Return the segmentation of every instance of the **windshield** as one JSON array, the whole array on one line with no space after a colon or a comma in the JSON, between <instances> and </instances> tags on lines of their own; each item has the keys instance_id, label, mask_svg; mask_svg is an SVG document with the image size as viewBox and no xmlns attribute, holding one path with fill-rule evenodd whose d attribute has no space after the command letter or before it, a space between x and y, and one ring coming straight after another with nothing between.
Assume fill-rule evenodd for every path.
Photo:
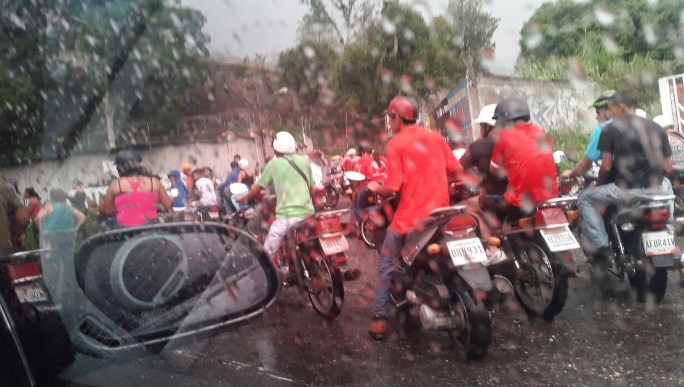
<instances>
[{"instance_id":1,"label":"windshield","mask_svg":"<svg viewBox=\"0 0 684 387\"><path fill-rule=\"evenodd\" d=\"M670 384L683 378L676 356L682 305L678 290L684 283L680 234L684 231L684 136L684 3L667 0L434 0L301 0L297 1L175 0L4 1L0 22L0 302L3 345L13 346L8 378L31 384L154 385L343 385L448 384L460 379L463 384Z\"/></svg>"}]
</instances>

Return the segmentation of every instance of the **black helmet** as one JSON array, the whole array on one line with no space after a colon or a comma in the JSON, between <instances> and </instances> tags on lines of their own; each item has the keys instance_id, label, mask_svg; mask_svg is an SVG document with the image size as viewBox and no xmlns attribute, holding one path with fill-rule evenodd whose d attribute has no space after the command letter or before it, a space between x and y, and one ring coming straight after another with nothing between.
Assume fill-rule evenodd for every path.
<instances>
[{"instance_id":1,"label":"black helmet","mask_svg":"<svg viewBox=\"0 0 684 387\"><path fill-rule=\"evenodd\" d=\"M141 171L142 156L138 152L131 150L122 150L117 153L115 160L115 164L120 174L125 175L133 172L137 172Z\"/></svg>"},{"instance_id":2,"label":"black helmet","mask_svg":"<svg viewBox=\"0 0 684 387\"><path fill-rule=\"evenodd\" d=\"M527 103L519 97L509 97L498 103L494 111L493 119L499 121L508 121L519 120L530 121L530 112Z\"/></svg>"}]
</instances>

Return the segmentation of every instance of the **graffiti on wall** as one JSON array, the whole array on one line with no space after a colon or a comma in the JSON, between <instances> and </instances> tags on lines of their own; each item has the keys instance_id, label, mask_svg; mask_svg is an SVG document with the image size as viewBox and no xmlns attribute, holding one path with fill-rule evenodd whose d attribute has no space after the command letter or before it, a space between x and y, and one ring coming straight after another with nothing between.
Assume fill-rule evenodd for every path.
<instances>
[{"instance_id":1,"label":"graffiti on wall","mask_svg":"<svg viewBox=\"0 0 684 387\"><path fill-rule=\"evenodd\" d=\"M519 96L527 102L530 109L532 121L546 130L565 130L578 129L589 130L595 125L593 111L587 107L592 103L595 90L579 91L567 84L544 82L536 82L520 80L512 80L489 78L485 78L481 80L478 88L482 102L482 106L500 101L505 98L512 96Z\"/></svg>"}]
</instances>

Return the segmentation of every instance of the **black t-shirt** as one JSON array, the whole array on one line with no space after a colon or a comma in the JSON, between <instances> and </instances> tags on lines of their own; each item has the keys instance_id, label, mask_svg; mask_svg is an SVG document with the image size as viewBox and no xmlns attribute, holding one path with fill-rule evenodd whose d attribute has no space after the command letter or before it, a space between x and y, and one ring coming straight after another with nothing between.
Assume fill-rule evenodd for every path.
<instances>
[{"instance_id":1,"label":"black t-shirt","mask_svg":"<svg viewBox=\"0 0 684 387\"><path fill-rule=\"evenodd\" d=\"M503 195L507 188L508 182L506 178L501 178L495 175L491 174L489 170L493 151L495 143L494 139L490 137L486 137L477 140L469 145L467 150L460 160L461 165L467 170L474 167L477 168L479 173L482 178L482 187L488 195Z\"/></svg>"},{"instance_id":2,"label":"black t-shirt","mask_svg":"<svg viewBox=\"0 0 684 387\"><path fill-rule=\"evenodd\" d=\"M603 128L597 148L603 152L613 153L613 168L615 172L615 183L623 188L657 187L661 185L664 174L664 160L672 155L672 151L664 129L654 122L634 115L614 118L612 123Z\"/></svg>"}]
</instances>

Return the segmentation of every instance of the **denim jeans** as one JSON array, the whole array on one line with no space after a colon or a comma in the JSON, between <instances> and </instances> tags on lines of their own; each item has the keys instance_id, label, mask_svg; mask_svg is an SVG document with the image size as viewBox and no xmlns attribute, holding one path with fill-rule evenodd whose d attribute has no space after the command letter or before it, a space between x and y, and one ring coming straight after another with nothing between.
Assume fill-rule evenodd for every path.
<instances>
[{"instance_id":1,"label":"denim jeans","mask_svg":"<svg viewBox=\"0 0 684 387\"><path fill-rule=\"evenodd\" d=\"M275 220L271 225L267 236L264 243L264 248L271 258L272 258L279 248L288 231L302 221L305 218L298 218L295 217L291 218L280 218Z\"/></svg>"},{"instance_id":2,"label":"denim jeans","mask_svg":"<svg viewBox=\"0 0 684 387\"><path fill-rule=\"evenodd\" d=\"M609 239L598 205L611 205L626 201L630 198L637 196L669 195L673 194L671 183L668 178L664 178L661 187L657 188L638 188L626 190L618 187L613 183L585 189L581 194L579 198L579 206L583 236L590 245L584 247L591 252L601 247L605 247L609 246ZM670 200L670 213L673 214L674 208L674 202Z\"/></svg>"},{"instance_id":3,"label":"denim jeans","mask_svg":"<svg viewBox=\"0 0 684 387\"><path fill-rule=\"evenodd\" d=\"M393 230L391 226L388 227L387 234L380 252L376 274L376 281L374 285L374 292L375 298L371 313L372 316L387 316L389 312L390 294L390 290L392 274L400 258L402 249L405 241L405 235L400 234Z\"/></svg>"}]
</instances>

